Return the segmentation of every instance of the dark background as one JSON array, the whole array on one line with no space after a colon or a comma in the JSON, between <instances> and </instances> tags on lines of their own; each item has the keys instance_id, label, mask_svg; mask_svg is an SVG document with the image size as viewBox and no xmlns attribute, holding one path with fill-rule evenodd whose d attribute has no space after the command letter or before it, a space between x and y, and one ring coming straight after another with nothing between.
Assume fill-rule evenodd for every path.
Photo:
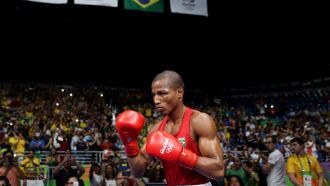
<instances>
[{"instance_id":1,"label":"dark background","mask_svg":"<svg viewBox=\"0 0 330 186\"><path fill-rule=\"evenodd\" d=\"M13 31L10 33L13 39L11 45L13 53L3 65L7 67L2 69L1 80L10 80L45 82L60 82L97 83L114 86L135 87L148 87L154 75L165 69L177 70L183 76L188 88L217 89L235 87L247 87L255 85L300 81L322 78L330 76L330 67L327 46L328 32L326 13L321 5L281 2L220 2L216 0L209 0L209 17L174 14L170 13L169 2L165 1L165 13L149 13L123 10L123 1L119 1L119 8L73 5L72 0L66 5L53 5L15 0L16 7Z\"/></svg>"}]
</instances>

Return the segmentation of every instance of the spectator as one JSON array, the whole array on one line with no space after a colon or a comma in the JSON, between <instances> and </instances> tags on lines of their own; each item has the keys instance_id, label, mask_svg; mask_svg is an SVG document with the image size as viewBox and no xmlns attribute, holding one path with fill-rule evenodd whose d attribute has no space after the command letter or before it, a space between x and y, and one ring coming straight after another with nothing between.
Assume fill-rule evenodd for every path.
<instances>
[{"instance_id":1,"label":"spectator","mask_svg":"<svg viewBox=\"0 0 330 186\"><path fill-rule=\"evenodd\" d=\"M42 150L44 148L45 144L44 140L40 138L40 134L39 132L35 132L34 136L30 144L30 149L34 151L34 152Z\"/></svg>"},{"instance_id":2,"label":"spectator","mask_svg":"<svg viewBox=\"0 0 330 186\"><path fill-rule=\"evenodd\" d=\"M77 130L78 131L75 131L73 136L71 140L71 146L70 144L71 151L77 151L77 147L76 144L79 140L79 136L81 135L81 132Z\"/></svg>"},{"instance_id":3,"label":"spectator","mask_svg":"<svg viewBox=\"0 0 330 186\"><path fill-rule=\"evenodd\" d=\"M254 166L249 162L245 162L243 165L243 167L249 175L248 182L247 186L258 186L260 181L259 176L257 172L257 168Z\"/></svg>"},{"instance_id":4,"label":"spectator","mask_svg":"<svg viewBox=\"0 0 330 186\"><path fill-rule=\"evenodd\" d=\"M93 141L90 141L87 143L89 148L89 151L99 151L100 149L101 141L98 135L94 134L91 134L92 140Z\"/></svg>"},{"instance_id":5,"label":"spectator","mask_svg":"<svg viewBox=\"0 0 330 186\"><path fill-rule=\"evenodd\" d=\"M121 171L119 172L118 173L116 177L116 185L119 186L144 186L145 184L140 180L136 178L130 177Z\"/></svg>"},{"instance_id":6,"label":"spectator","mask_svg":"<svg viewBox=\"0 0 330 186\"><path fill-rule=\"evenodd\" d=\"M68 180L65 180L65 186L77 186L75 185L80 186L84 186L84 184L83 179L82 181L79 177L75 176L71 176L66 179Z\"/></svg>"},{"instance_id":7,"label":"spectator","mask_svg":"<svg viewBox=\"0 0 330 186\"><path fill-rule=\"evenodd\" d=\"M68 140L66 136L63 136L63 140L59 141L60 146L59 150L62 151L70 150L69 143L68 145Z\"/></svg>"},{"instance_id":8,"label":"spectator","mask_svg":"<svg viewBox=\"0 0 330 186\"><path fill-rule=\"evenodd\" d=\"M104 175L105 179L105 186L116 186L116 178L115 180L117 173L117 171L114 165L110 163L105 166L105 171Z\"/></svg>"},{"instance_id":9,"label":"spectator","mask_svg":"<svg viewBox=\"0 0 330 186\"><path fill-rule=\"evenodd\" d=\"M282 154L279 150L275 148L276 138L271 136L270 136L266 138L265 143L267 147L267 148L270 153L268 157L264 154L260 153L262 160L263 166L262 164L262 169L265 174L268 174L267 179L267 185L270 186L285 186L285 162L284 158Z\"/></svg>"},{"instance_id":10,"label":"spectator","mask_svg":"<svg viewBox=\"0 0 330 186\"><path fill-rule=\"evenodd\" d=\"M21 134L23 133L18 133L17 140L14 144L16 150L16 154L19 156L23 155L25 151L25 146L29 144L30 143L26 140L25 139L23 135Z\"/></svg>"},{"instance_id":11,"label":"spectator","mask_svg":"<svg viewBox=\"0 0 330 186\"><path fill-rule=\"evenodd\" d=\"M244 186L244 184L240 177L235 175L232 175L227 177L228 186Z\"/></svg>"},{"instance_id":12,"label":"spectator","mask_svg":"<svg viewBox=\"0 0 330 186\"><path fill-rule=\"evenodd\" d=\"M47 144L45 145L44 149L50 151L54 148L53 142L53 138L49 138L49 140Z\"/></svg>"},{"instance_id":13,"label":"spectator","mask_svg":"<svg viewBox=\"0 0 330 186\"><path fill-rule=\"evenodd\" d=\"M75 146L77 147L77 151L83 151L87 150L87 146L88 147L86 143L83 139L84 138L82 134L81 136L80 134L79 139L76 143Z\"/></svg>"},{"instance_id":14,"label":"spectator","mask_svg":"<svg viewBox=\"0 0 330 186\"><path fill-rule=\"evenodd\" d=\"M18 186L18 181L19 179L23 179L25 178L24 174L19 168L15 162L14 160L13 153L12 151L7 151L3 153L3 164L0 168L0 173L1 177L3 177L8 180L7 186L9 182L11 186ZM3 180L5 179L0 179L0 183L1 183L1 181L7 182Z\"/></svg>"},{"instance_id":15,"label":"spectator","mask_svg":"<svg viewBox=\"0 0 330 186\"><path fill-rule=\"evenodd\" d=\"M233 167L227 170L226 172L226 176L236 176L240 178L244 184L244 185L248 185L247 184L248 179L247 174L243 168L242 169L242 164L240 158L236 157L233 158L234 162Z\"/></svg>"},{"instance_id":16,"label":"spectator","mask_svg":"<svg viewBox=\"0 0 330 186\"><path fill-rule=\"evenodd\" d=\"M318 161L314 156L310 155L305 152L305 148L304 141L300 138L295 138L290 141L290 143L291 149L294 154L289 157L287 161L287 173L289 177L293 184L301 186L304 185L318 186L322 186L323 184L323 171Z\"/></svg>"},{"instance_id":17,"label":"spectator","mask_svg":"<svg viewBox=\"0 0 330 186\"><path fill-rule=\"evenodd\" d=\"M28 179L35 179L37 176L38 169L40 165L40 160L36 157L34 156L34 152L31 150L30 149L28 156L23 159L20 163L21 168L22 166L23 171Z\"/></svg>"},{"instance_id":18,"label":"spectator","mask_svg":"<svg viewBox=\"0 0 330 186\"><path fill-rule=\"evenodd\" d=\"M91 186L101 186L104 181L105 178L104 177L102 174L101 170L101 166L99 164L95 163L95 159L93 157L92 161L92 165L90 169L89 179L90 181Z\"/></svg>"},{"instance_id":19,"label":"spectator","mask_svg":"<svg viewBox=\"0 0 330 186\"><path fill-rule=\"evenodd\" d=\"M50 166L57 166L61 161L61 160L57 153L56 149L53 148L50 153L49 156L48 155L45 161L45 165L46 164Z\"/></svg>"},{"instance_id":20,"label":"spectator","mask_svg":"<svg viewBox=\"0 0 330 186\"><path fill-rule=\"evenodd\" d=\"M66 180L73 176L78 178L82 176L85 170L84 169L81 165L77 163L74 157L65 156L65 157L62 162L55 167L53 171L53 176L56 180L56 186L65 186ZM75 170L74 168L73 170L72 166L76 166Z\"/></svg>"}]
</instances>

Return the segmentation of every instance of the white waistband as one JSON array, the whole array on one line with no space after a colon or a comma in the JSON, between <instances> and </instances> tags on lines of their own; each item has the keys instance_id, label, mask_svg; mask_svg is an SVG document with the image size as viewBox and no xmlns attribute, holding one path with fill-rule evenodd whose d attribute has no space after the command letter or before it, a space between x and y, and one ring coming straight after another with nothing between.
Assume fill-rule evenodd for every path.
<instances>
[{"instance_id":1,"label":"white waistband","mask_svg":"<svg viewBox=\"0 0 330 186\"><path fill-rule=\"evenodd\" d=\"M208 182L204 184L192 185L179 185L182 186L211 186L213 185L209 182Z\"/></svg>"}]
</instances>

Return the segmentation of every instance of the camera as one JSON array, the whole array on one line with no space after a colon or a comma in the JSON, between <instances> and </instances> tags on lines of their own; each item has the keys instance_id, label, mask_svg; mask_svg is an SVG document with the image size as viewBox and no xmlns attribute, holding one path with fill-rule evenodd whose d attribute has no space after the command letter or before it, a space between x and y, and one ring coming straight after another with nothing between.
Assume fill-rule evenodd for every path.
<instances>
[{"instance_id":1,"label":"camera","mask_svg":"<svg viewBox=\"0 0 330 186\"><path fill-rule=\"evenodd\" d=\"M13 127L13 123L11 122L6 122L6 123L9 127L11 130Z\"/></svg>"}]
</instances>

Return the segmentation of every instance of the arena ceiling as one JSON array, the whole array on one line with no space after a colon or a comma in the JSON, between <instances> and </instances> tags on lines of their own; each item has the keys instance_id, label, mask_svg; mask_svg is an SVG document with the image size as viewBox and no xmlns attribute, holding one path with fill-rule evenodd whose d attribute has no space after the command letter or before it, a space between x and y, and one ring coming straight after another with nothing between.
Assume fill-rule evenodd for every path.
<instances>
[{"instance_id":1,"label":"arena ceiling","mask_svg":"<svg viewBox=\"0 0 330 186\"><path fill-rule=\"evenodd\" d=\"M10 56L6 70L1 75L3 80L23 80L53 82L76 82L83 83L88 82L127 87L149 87L150 82L155 74L165 69L173 69L181 73L188 86L193 88L234 87L300 81L330 77L329 59L326 48L322 45L328 37L329 30L326 24L326 13L308 4L291 4L287 2L281 2L261 4L248 2L241 3L235 2L223 2L209 0L209 17L192 16L169 13L169 5L165 5L165 13L159 14L137 12L105 7L87 6L79 6L71 4L65 5L53 5L28 2L21 0L16 0L15 24L12 31L13 41L9 44L16 55ZM11 61L22 61L22 65L18 66ZM192 65L191 60L198 60L199 64ZM17 72L24 75L24 79L16 76ZM36 66L37 62L42 63L38 71ZM76 64L69 67L68 63Z\"/></svg>"}]
</instances>

